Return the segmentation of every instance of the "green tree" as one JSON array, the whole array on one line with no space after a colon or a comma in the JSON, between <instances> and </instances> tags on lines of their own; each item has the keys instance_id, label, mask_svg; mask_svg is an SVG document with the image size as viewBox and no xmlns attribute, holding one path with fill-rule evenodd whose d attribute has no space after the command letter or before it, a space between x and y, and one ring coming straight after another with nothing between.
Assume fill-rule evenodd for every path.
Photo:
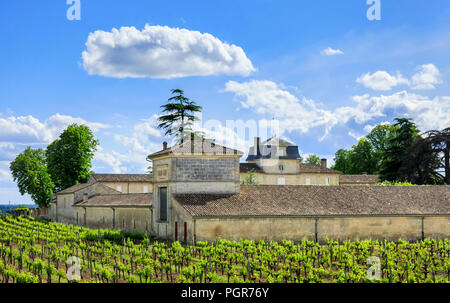
<instances>
[{"instance_id":1,"label":"green tree","mask_svg":"<svg viewBox=\"0 0 450 303\"><path fill-rule=\"evenodd\" d=\"M415 184L450 184L450 128L445 129L440 131L436 130L432 130L424 133L421 135L416 137L413 144L410 146L402 163L401 173L407 175L409 181Z\"/></svg>"},{"instance_id":2,"label":"green tree","mask_svg":"<svg viewBox=\"0 0 450 303\"><path fill-rule=\"evenodd\" d=\"M320 166L321 165L321 161L320 157L316 156L318 155L311 154L305 161L304 159L304 163L312 164Z\"/></svg>"},{"instance_id":3,"label":"green tree","mask_svg":"<svg viewBox=\"0 0 450 303\"><path fill-rule=\"evenodd\" d=\"M372 129L370 133L366 137L372 146L373 156L377 164L377 173L380 169L383 161L383 156L386 151L388 147L389 140L393 137L398 129L398 125L386 124L379 124Z\"/></svg>"},{"instance_id":4,"label":"green tree","mask_svg":"<svg viewBox=\"0 0 450 303\"><path fill-rule=\"evenodd\" d=\"M350 165L349 156L350 151L343 149L339 149L335 154L335 159L334 157L335 164L331 166L331 168L340 171L345 174L350 174L350 169L351 169Z\"/></svg>"},{"instance_id":5,"label":"green tree","mask_svg":"<svg viewBox=\"0 0 450 303\"><path fill-rule=\"evenodd\" d=\"M91 162L97 149L98 143L88 126L72 124L60 134L59 138L53 142L48 146L46 151L48 170L52 178L56 191L62 190L76 184L87 182L90 176Z\"/></svg>"},{"instance_id":6,"label":"green tree","mask_svg":"<svg viewBox=\"0 0 450 303\"><path fill-rule=\"evenodd\" d=\"M331 167L346 174L362 174L360 173L377 174L381 169L384 155L387 149L389 141L395 134L397 129L400 128L396 125L384 124L380 124L375 127L372 130L366 137L360 139L357 144L352 146L350 150L340 149L335 153L335 164Z\"/></svg>"},{"instance_id":7,"label":"green tree","mask_svg":"<svg viewBox=\"0 0 450 303\"><path fill-rule=\"evenodd\" d=\"M248 172L248 173L244 178L242 182L242 184L247 185L257 185L258 183L257 177L256 175L256 171L253 169Z\"/></svg>"},{"instance_id":8,"label":"green tree","mask_svg":"<svg viewBox=\"0 0 450 303\"><path fill-rule=\"evenodd\" d=\"M25 193L30 194L32 199L38 206L42 207L49 206L53 192L54 184L47 169L46 162L45 151L42 149L31 149L29 146L25 151L18 155L10 164L10 168L13 179L17 184L20 192L23 196Z\"/></svg>"},{"instance_id":9,"label":"green tree","mask_svg":"<svg viewBox=\"0 0 450 303\"><path fill-rule=\"evenodd\" d=\"M407 150L411 147L415 139L419 134L419 130L416 125L411 119L403 118L396 118L394 126L398 127L387 141L387 147L382 157L382 163L380 173L380 177L383 182L384 180L391 181L408 181L408 175L401 171L403 161L407 154Z\"/></svg>"},{"instance_id":10,"label":"green tree","mask_svg":"<svg viewBox=\"0 0 450 303\"><path fill-rule=\"evenodd\" d=\"M171 92L175 96L170 97L167 104L161 106L162 110L165 115L160 116L158 119L160 123L157 127L165 130L165 135L175 135L180 143L188 136L202 137L202 135L192 131L192 126L193 122L198 120L198 116L197 118L194 113L201 112L202 107L195 104L195 102L184 96L184 91L180 89L172 89Z\"/></svg>"},{"instance_id":11,"label":"green tree","mask_svg":"<svg viewBox=\"0 0 450 303\"><path fill-rule=\"evenodd\" d=\"M348 157L350 173L353 174L360 174L362 173L373 174L377 172L377 161L375 152L371 143L365 138L363 138L358 141L358 144L353 146L351 151L349 153Z\"/></svg>"}]
</instances>

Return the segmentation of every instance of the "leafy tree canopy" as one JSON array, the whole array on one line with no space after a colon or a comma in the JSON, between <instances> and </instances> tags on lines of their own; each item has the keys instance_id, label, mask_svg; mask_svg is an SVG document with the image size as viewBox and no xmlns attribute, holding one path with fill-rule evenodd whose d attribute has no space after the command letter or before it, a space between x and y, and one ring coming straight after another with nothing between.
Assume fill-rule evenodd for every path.
<instances>
[{"instance_id":1,"label":"leafy tree canopy","mask_svg":"<svg viewBox=\"0 0 450 303\"><path fill-rule=\"evenodd\" d=\"M48 171L46 165L45 151L42 149L31 149L29 146L25 151L20 154L11 162L10 167L11 173L15 182L17 181L19 191L23 196L25 193L30 194L32 199L38 206L43 207L48 206L51 201L51 197L53 193L54 184Z\"/></svg>"},{"instance_id":2,"label":"leafy tree canopy","mask_svg":"<svg viewBox=\"0 0 450 303\"><path fill-rule=\"evenodd\" d=\"M304 163L312 164L320 166L321 165L321 161L320 157L316 156L318 155L311 154L309 157L304 160Z\"/></svg>"},{"instance_id":3,"label":"leafy tree canopy","mask_svg":"<svg viewBox=\"0 0 450 303\"><path fill-rule=\"evenodd\" d=\"M57 191L62 190L76 184L87 182L90 176L91 164L95 152L99 143L95 138L90 129L85 125L72 124L62 132L58 139L48 145L46 152L48 169L54 183Z\"/></svg>"},{"instance_id":4,"label":"leafy tree canopy","mask_svg":"<svg viewBox=\"0 0 450 303\"><path fill-rule=\"evenodd\" d=\"M190 138L193 132L197 136L200 136L191 130L193 122L198 120L198 116L197 118L194 113L201 112L202 107L196 104L195 102L184 96L184 91L180 89L172 89L171 92L174 96L170 97L167 104L161 106L161 107L164 114L158 118L159 122L158 128L165 129L165 134L170 136L175 135L179 142L183 142L186 137Z\"/></svg>"}]
</instances>

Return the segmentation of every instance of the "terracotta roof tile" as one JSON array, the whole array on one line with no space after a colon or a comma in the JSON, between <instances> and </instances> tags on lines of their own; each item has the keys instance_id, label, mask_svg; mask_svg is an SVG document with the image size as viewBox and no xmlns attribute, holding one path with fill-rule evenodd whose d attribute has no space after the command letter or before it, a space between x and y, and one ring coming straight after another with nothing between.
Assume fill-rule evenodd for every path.
<instances>
[{"instance_id":1,"label":"terracotta roof tile","mask_svg":"<svg viewBox=\"0 0 450 303\"><path fill-rule=\"evenodd\" d=\"M148 159L168 154L194 155L198 154L199 155L243 155L243 152L233 149L217 144L206 141L204 142L197 141L187 141L183 143L151 154L147 157Z\"/></svg>"},{"instance_id":2,"label":"terracotta roof tile","mask_svg":"<svg viewBox=\"0 0 450 303\"><path fill-rule=\"evenodd\" d=\"M327 173L338 174L342 174L342 172L332 169L319 166L314 164L304 163L300 163L300 173Z\"/></svg>"},{"instance_id":3,"label":"terracotta roof tile","mask_svg":"<svg viewBox=\"0 0 450 303\"><path fill-rule=\"evenodd\" d=\"M339 178L339 183L340 185L353 184L375 184L380 181L379 180L379 176L377 175L368 175L363 174L359 175L341 175Z\"/></svg>"},{"instance_id":4,"label":"terracotta roof tile","mask_svg":"<svg viewBox=\"0 0 450 303\"><path fill-rule=\"evenodd\" d=\"M197 217L250 216L328 216L351 215L410 215L439 214L450 215L450 186L294 186L264 185L242 185L239 194L228 195L194 194L182 194L174 195L175 200L190 214Z\"/></svg>"},{"instance_id":5,"label":"terracotta roof tile","mask_svg":"<svg viewBox=\"0 0 450 303\"><path fill-rule=\"evenodd\" d=\"M90 183L83 183L81 184L77 184L65 189L58 192L55 194L66 194L73 193L80 190L92 185L94 184Z\"/></svg>"}]
</instances>

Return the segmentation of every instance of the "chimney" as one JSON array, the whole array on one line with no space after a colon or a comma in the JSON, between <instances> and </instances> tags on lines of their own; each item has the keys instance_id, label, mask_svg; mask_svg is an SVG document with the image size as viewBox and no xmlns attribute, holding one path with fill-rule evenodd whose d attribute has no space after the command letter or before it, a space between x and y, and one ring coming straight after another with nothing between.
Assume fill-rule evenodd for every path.
<instances>
[{"instance_id":1,"label":"chimney","mask_svg":"<svg viewBox=\"0 0 450 303\"><path fill-rule=\"evenodd\" d=\"M324 158L322 159L321 160L321 167L323 168L327 168L327 160L328 159Z\"/></svg>"},{"instance_id":2,"label":"chimney","mask_svg":"<svg viewBox=\"0 0 450 303\"><path fill-rule=\"evenodd\" d=\"M166 150L167 148L167 144L168 144L165 140L163 143L163 150Z\"/></svg>"},{"instance_id":3,"label":"chimney","mask_svg":"<svg viewBox=\"0 0 450 303\"><path fill-rule=\"evenodd\" d=\"M260 137L255 137L254 140L254 155L260 155L260 148L259 150L260 144Z\"/></svg>"},{"instance_id":4,"label":"chimney","mask_svg":"<svg viewBox=\"0 0 450 303\"><path fill-rule=\"evenodd\" d=\"M88 200L88 193L84 193L83 196L83 202L87 202Z\"/></svg>"}]
</instances>

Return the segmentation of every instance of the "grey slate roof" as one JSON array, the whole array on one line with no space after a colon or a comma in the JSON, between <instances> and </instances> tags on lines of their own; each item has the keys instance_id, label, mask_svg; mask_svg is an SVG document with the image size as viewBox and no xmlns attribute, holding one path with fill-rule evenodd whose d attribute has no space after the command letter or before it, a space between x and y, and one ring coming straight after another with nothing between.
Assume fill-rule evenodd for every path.
<instances>
[{"instance_id":1,"label":"grey slate roof","mask_svg":"<svg viewBox=\"0 0 450 303\"><path fill-rule=\"evenodd\" d=\"M255 163L240 163L240 172L242 173L246 173L252 171L250 170L254 170L256 172L263 172L263 169Z\"/></svg>"},{"instance_id":2,"label":"grey slate roof","mask_svg":"<svg viewBox=\"0 0 450 303\"><path fill-rule=\"evenodd\" d=\"M193 217L228 217L251 216L261 217L268 216L336 216L369 215L450 215L450 186L301 186L259 185L242 185L239 194L220 195L202 194L182 194L174 195L175 200Z\"/></svg>"},{"instance_id":3,"label":"grey slate roof","mask_svg":"<svg viewBox=\"0 0 450 303\"><path fill-rule=\"evenodd\" d=\"M380 181L379 180L379 175L368 175L363 174L359 175L341 175L339 179L339 184L341 185L354 184L375 184Z\"/></svg>"},{"instance_id":4,"label":"grey slate roof","mask_svg":"<svg viewBox=\"0 0 450 303\"><path fill-rule=\"evenodd\" d=\"M144 194L116 194L100 195L94 196L90 198L85 202L80 202L74 205L78 207L152 207L152 193L146 193Z\"/></svg>"},{"instance_id":5,"label":"grey slate roof","mask_svg":"<svg viewBox=\"0 0 450 303\"><path fill-rule=\"evenodd\" d=\"M299 151L298 150L298 146L284 139L276 137L272 137L265 141L259 144L259 145L255 153L255 146L250 146L249 151L246 161L249 161L262 158L265 159L277 158L278 159L300 159ZM278 147L282 147L280 146L286 147L286 155L282 156L277 155Z\"/></svg>"},{"instance_id":6,"label":"grey slate roof","mask_svg":"<svg viewBox=\"0 0 450 303\"><path fill-rule=\"evenodd\" d=\"M151 174L98 174L97 173L91 175L91 179L92 179L98 182L152 182L153 178Z\"/></svg>"}]
</instances>

